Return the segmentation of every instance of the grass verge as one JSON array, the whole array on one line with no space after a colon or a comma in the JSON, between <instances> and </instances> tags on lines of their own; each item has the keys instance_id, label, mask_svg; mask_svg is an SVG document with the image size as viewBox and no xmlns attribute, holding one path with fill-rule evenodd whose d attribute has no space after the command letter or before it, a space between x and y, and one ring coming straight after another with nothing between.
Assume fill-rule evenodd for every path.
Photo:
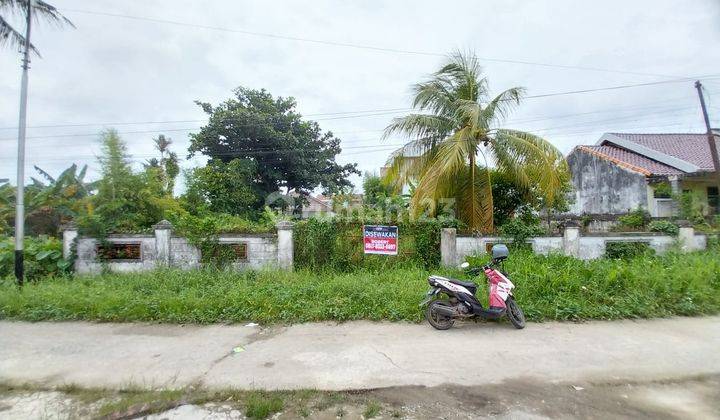
<instances>
[{"instance_id":1,"label":"grass verge","mask_svg":"<svg viewBox=\"0 0 720 420\"><path fill-rule=\"evenodd\" d=\"M301 271L290 272L267 270L238 272L205 270L195 271L162 270L142 273L81 276L71 279L48 279L28 284L20 291L9 278L0 284L0 319L45 320L141 321L180 323L201 323L254 321L265 323L286 323L327 320L392 320L419 321L423 316L418 304L427 288L428 271L417 268L398 268L378 272L359 271L348 273ZM581 261L560 255L540 256L525 252L515 252L504 267L516 285L516 297L530 321L637 318L720 313L720 253L711 250L689 254L669 253L663 256L640 256L626 260L609 260ZM445 269L444 274L459 274Z\"/></svg>"}]
</instances>

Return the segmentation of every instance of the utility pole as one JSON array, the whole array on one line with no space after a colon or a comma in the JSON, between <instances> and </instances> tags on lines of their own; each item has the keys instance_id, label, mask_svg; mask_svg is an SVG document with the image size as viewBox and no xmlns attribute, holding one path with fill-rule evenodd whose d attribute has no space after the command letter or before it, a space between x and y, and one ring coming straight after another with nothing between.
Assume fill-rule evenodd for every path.
<instances>
[{"instance_id":1,"label":"utility pole","mask_svg":"<svg viewBox=\"0 0 720 420\"><path fill-rule=\"evenodd\" d=\"M30 42L32 19L32 9L34 0L27 0L26 25L25 41L23 55L19 120L18 142L17 173L16 213L15 222L15 259L14 270L18 286L22 288L24 280L24 257L23 253L24 245L24 177L25 155L26 125L28 85L28 75L30 60Z\"/></svg>"},{"instance_id":2,"label":"utility pole","mask_svg":"<svg viewBox=\"0 0 720 420\"><path fill-rule=\"evenodd\" d=\"M715 140L715 136L712 130L703 94L701 82L699 80L694 83L697 90L701 106L707 133L707 137L713 162L716 180L719 188L720 188L720 160Z\"/></svg>"}]
</instances>

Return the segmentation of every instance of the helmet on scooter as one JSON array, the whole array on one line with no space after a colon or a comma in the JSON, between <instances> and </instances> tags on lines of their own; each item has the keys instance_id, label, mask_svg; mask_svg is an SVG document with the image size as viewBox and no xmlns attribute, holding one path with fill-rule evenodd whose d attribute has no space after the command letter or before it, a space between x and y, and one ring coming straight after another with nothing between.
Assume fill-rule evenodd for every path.
<instances>
[{"instance_id":1,"label":"helmet on scooter","mask_svg":"<svg viewBox=\"0 0 720 420\"><path fill-rule=\"evenodd\" d=\"M493 244L491 251L493 260L498 261L502 261L508 257L509 253L509 251L506 245L502 244L495 244L494 246Z\"/></svg>"}]
</instances>

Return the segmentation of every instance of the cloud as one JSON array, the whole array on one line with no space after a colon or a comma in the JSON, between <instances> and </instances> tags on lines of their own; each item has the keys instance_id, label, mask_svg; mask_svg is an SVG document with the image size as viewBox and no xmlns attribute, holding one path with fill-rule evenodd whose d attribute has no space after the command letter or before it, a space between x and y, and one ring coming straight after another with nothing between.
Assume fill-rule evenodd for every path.
<instances>
[{"instance_id":1,"label":"cloud","mask_svg":"<svg viewBox=\"0 0 720 420\"><path fill-rule=\"evenodd\" d=\"M154 154L151 139L162 132L176 140L175 149L184 157L189 134L200 123L145 124L127 125L111 123L159 121L201 120L205 117L194 103L195 99L216 103L228 98L235 87L265 88L275 95L296 97L302 114L409 107L409 87L440 66L443 57L378 51L280 39L73 12L77 9L165 19L193 24L396 49L445 53L458 49L473 49L481 58L518 60L669 75L690 76L714 73L720 63L718 19L720 12L717 1L707 0L690 7L672 0L584 2L568 1L455 1L452 6L434 1L223 1L207 2L162 0L133 3L103 1L58 0L54 3L76 23L77 30L40 27L33 37L44 57L33 61L30 79L29 125L61 123L110 123L122 133L138 163ZM687 83L527 100L507 124L541 133L567 153L576 144L593 142L605 131L702 131L702 125L692 84ZM515 64L486 60L484 66L494 91L525 85L529 95L659 80L659 77ZM75 162L96 168L97 134L105 125L29 129L27 167L37 164L53 174ZM379 136L393 115L377 115L354 118L320 120L321 127L337 132L347 147L339 161L358 162L360 170L376 170L385 162L388 152L371 150L383 145ZM20 76L18 55L7 49L0 53L0 127L16 127ZM0 130L0 178L15 178L15 130ZM708 89L720 96L720 84L708 84ZM183 162L187 168L200 161Z\"/></svg>"}]
</instances>

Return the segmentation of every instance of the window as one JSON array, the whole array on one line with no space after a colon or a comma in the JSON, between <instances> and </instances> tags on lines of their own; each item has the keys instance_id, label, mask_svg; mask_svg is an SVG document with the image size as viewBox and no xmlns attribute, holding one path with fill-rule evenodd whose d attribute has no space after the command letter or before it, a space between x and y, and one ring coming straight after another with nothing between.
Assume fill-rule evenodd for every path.
<instances>
[{"instance_id":1,"label":"window","mask_svg":"<svg viewBox=\"0 0 720 420\"><path fill-rule=\"evenodd\" d=\"M110 244L98 245L96 249L98 258L105 260L134 260L138 261L141 260L141 243L108 243Z\"/></svg>"},{"instance_id":2,"label":"window","mask_svg":"<svg viewBox=\"0 0 720 420\"><path fill-rule=\"evenodd\" d=\"M202 252L201 259L204 262L218 261L231 262L232 260L240 262L248 261L248 247L247 243L241 242L242 243L224 244L219 244L210 248Z\"/></svg>"},{"instance_id":3,"label":"window","mask_svg":"<svg viewBox=\"0 0 720 420\"><path fill-rule=\"evenodd\" d=\"M237 258L236 259L240 261L246 261L247 259L247 243L239 243L235 244L230 245L234 252Z\"/></svg>"},{"instance_id":4,"label":"window","mask_svg":"<svg viewBox=\"0 0 720 420\"><path fill-rule=\"evenodd\" d=\"M712 214L718 214L719 210L720 202L719 192L718 187L714 186L710 186L712 187L707 187L707 198L709 207Z\"/></svg>"}]
</instances>

